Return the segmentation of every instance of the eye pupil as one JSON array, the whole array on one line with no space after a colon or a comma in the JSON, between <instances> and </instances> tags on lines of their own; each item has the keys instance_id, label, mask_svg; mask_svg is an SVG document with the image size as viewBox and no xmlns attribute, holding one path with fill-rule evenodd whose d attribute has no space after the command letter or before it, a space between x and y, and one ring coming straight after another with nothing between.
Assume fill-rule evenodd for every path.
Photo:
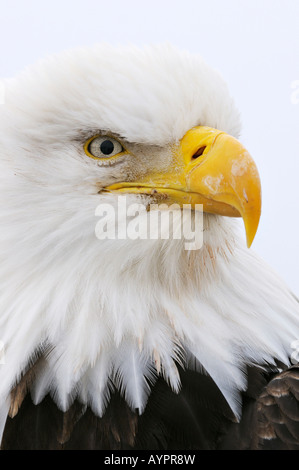
<instances>
[{"instance_id":1,"label":"eye pupil","mask_svg":"<svg viewBox=\"0 0 299 470\"><path fill-rule=\"evenodd\" d=\"M105 155L109 155L113 153L114 149L114 145L112 141L110 140L106 140L104 141L103 141L100 147L101 152Z\"/></svg>"}]
</instances>

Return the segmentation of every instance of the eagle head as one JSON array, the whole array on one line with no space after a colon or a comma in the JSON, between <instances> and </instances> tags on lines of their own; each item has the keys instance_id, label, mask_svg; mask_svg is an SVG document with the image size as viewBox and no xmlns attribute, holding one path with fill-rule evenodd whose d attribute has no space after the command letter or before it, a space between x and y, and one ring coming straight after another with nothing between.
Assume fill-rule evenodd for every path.
<instances>
[{"instance_id":1,"label":"eagle head","mask_svg":"<svg viewBox=\"0 0 299 470\"><path fill-rule=\"evenodd\" d=\"M4 400L18 381L33 366L35 371L30 390L34 403L40 403L49 392L62 410L67 410L75 398L91 407L95 414L102 417L112 392L118 390L132 408L143 412L155 381L162 376L176 393L181 389L179 366L199 370L211 376L236 414L239 409L239 392L246 388L245 366L273 364L276 359L286 362L292 339L299 334L295 317L298 307L281 280L249 249L257 229L261 208L261 190L257 169L250 155L238 140L240 131L239 113L222 78L199 57L166 45L139 48L99 45L92 48L69 51L42 61L5 83L5 104L0 107L0 178L1 256L0 337L5 349L5 361L0 370L0 395ZM132 221L142 229L161 202L167 208L177 204L177 215L182 213L185 205L190 209L185 218L176 219L181 226L194 221L198 210L203 209L203 245L197 250L186 249L184 237L136 237L120 236ZM236 216L244 220L248 248L237 228ZM97 224L102 207L113 209L102 226ZM144 206L146 210L128 214L127 208ZM119 203L124 197L127 210L119 211ZM111 229L115 237L107 237Z\"/></svg>"}]
</instances>

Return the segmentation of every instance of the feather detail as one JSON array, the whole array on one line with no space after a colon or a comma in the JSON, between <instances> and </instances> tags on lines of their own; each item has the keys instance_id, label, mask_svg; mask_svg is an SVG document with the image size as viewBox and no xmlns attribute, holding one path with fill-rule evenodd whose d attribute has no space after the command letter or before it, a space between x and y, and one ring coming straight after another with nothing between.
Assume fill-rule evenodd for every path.
<instances>
[{"instance_id":1,"label":"feather detail","mask_svg":"<svg viewBox=\"0 0 299 470\"><path fill-rule=\"evenodd\" d=\"M150 385L154 380L154 366L150 363L145 355L139 353L138 345L130 341L127 341L122 343L122 344L118 350L115 359L113 377L113 382L116 388L122 392L131 407L139 410L139 413L142 413L145 407L148 396L150 392Z\"/></svg>"},{"instance_id":2,"label":"feather detail","mask_svg":"<svg viewBox=\"0 0 299 470\"><path fill-rule=\"evenodd\" d=\"M113 367L109 353L104 350L99 356L94 367L86 372L82 379L82 386L80 392L80 401L89 405L96 415L101 417L104 413L110 397L112 386L110 378L112 375L112 371Z\"/></svg>"}]
</instances>

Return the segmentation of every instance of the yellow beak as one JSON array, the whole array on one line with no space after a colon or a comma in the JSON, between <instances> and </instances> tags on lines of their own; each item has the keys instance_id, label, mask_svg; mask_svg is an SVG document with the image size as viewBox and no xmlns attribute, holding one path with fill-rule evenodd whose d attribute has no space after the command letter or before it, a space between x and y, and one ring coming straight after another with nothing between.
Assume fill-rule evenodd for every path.
<instances>
[{"instance_id":1,"label":"yellow beak","mask_svg":"<svg viewBox=\"0 0 299 470\"><path fill-rule=\"evenodd\" d=\"M202 204L205 212L234 217L242 217L244 222L248 248L252 243L258 227L261 211L261 189L260 180L257 168L251 156L238 140L227 134L218 130L201 126L189 130L181 140L179 147L174 150L173 161L167 172L154 172L137 182L123 183L112 185L106 188L107 190L128 193L159 194L163 196L163 202L186 204L191 204L194 208L196 204Z\"/></svg>"}]
</instances>

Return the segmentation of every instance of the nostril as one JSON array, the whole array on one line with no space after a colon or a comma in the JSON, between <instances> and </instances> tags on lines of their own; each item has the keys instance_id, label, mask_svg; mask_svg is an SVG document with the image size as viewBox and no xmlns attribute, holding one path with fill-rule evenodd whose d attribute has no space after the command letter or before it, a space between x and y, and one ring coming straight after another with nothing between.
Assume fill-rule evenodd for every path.
<instances>
[{"instance_id":1,"label":"nostril","mask_svg":"<svg viewBox=\"0 0 299 470\"><path fill-rule=\"evenodd\" d=\"M195 159L201 156L204 152L206 148L206 146L202 146L204 147L201 147L196 151L192 157L192 159Z\"/></svg>"}]
</instances>

